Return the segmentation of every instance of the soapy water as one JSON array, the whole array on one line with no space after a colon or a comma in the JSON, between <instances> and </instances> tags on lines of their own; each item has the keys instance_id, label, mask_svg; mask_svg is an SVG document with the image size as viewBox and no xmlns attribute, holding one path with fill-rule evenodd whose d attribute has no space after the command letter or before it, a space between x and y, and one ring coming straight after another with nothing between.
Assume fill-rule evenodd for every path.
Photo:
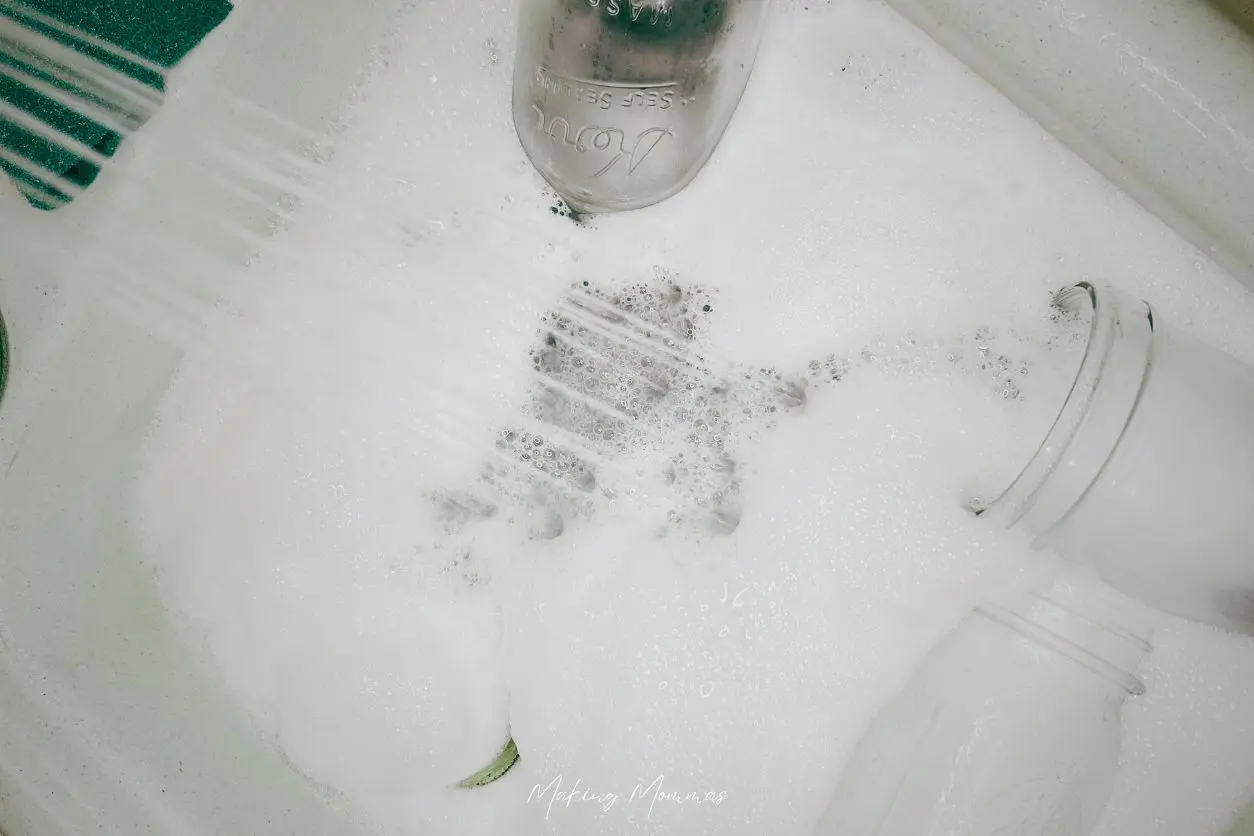
<instances>
[{"instance_id":1,"label":"soapy water","mask_svg":"<svg viewBox=\"0 0 1254 836\"><path fill-rule=\"evenodd\" d=\"M701 335L721 307L720 298L660 269L648 280L614 290L579 281L547 312L515 370L532 380L520 398L520 422L483 438L482 466L468 488L421 488L420 466L408 475L353 442L361 428L340 412L291 420L291 394L255 399L237 414L238 369L210 365L175 388L158 438L179 451L150 452L149 503L153 553L169 595L185 613L204 620L230 681L275 732L289 757L312 776L385 810L388 796L436 794L491 755L509 723L525 759L519 773L552 782L538 771L583 763L587 780L622 783L630 776L598 771L609 753L552 752L552 731L537 739L531 712L504 697L497 620L505 614L527 667L505 677L516 700L520 683L568 681L569 673L547 675L535 652L551 642L599 640L620 647L578 667L595 682L623 675L624 643L665 653L622 592L634 592L642 607L662 602L682 618L668 637L679 644L644 680L662 696L717 706L722 746L736 745L738 725L762 735L763 716L781 716L737 693L765 667L775 688L794 687L800 670L770 662L780 645L806 637L813 655L825 645L794 619L801 590L851 584L865 595L839 633L864 649L917 652L930 631L982 597L971 571L1008 583L1034 569L987 543L972 545L976 527L962 509L953 466L976 452L970 436L943 465L923 462L969 429L931 416L957 408L982 425L984 442L1009 408L1063 385L1080 347L1078 323L1042 312L1035 326L999 336L988 326L956 337L879 339L801 365L796 373L737 368L706 356ZM813 485L813 462L797 463L797 453L831 446L779 440L834 432L833 460L859 463L859 469L814 494L844 508L771 510L777 498L755 509L749 500L780 481L780 463L797 485ZM790 537L814 525L853 519L852 563L807 584L789 566ZM606 616L626 606L633 615L579 628L570 607L625 570L626 584L600 600ZM862 537L931 561L928 570L884 576ZM886 628L883 607L900 617L925 598L919 585L951 601L912 629ZM533 612L547 597L534 583L564 588L571 571L587 573L573 599L548 599L561 627ZM617 759L646 757L665 747L664 723L637 747L616 750ZM762 775L737 779L728 814L755 821L742 807ZM815 559L843 548L830 533L805 544ZM899 425L887 436L861 422L880 412ZM698 806L668 817L673 828L690 827ZM607 707L583 704L569 715L593 718ZM925 547L914 530L936 532L953 528ZM560 698L548 693L546 712L567 713ZM608 699L606 691L574 689L589 702ZM867 489L880 480L906 480L906 487ZM581 814L565 817L562 828L588 826ZM560 632L532 641L537 622ZM214 626L224 605L239 622ZM189 468L200 475L194 491L181 484ZM188 397L200 405L180 415L174 407ZM320 498L304 489L311 482L331 490ZM432 797L417 820L430 823ZM687 640L716 645L696 653ZM748 504L749 533L739 530ZM189 449L188 420L198 434ZM816 691L809 712L824 705ZM336 458L358 455L350 468Z\"/></svg>"},{"instance_id":2,"label":"soapy water","mask_svg":"<svg viewBox=\"0 0 1254 836\"><path fill-rule=\"evenodd\" d=\"M587 521L616 501L654 526L658 537L687 530L714 537L731 536L740 523L744 448L803 410L810 394L859 374L932 370L945 364L983 381L998 398L1023 401L1033 356L1048 375L1045 394L1055 403L1077 365L1087 337L1087 321L1055 307L1033 335L1011 332L999 340L993 328L981 326L970 337L921 339L909 334L891 344L882 338L845 357L829 354L787 374L773 368L715 370L701 354L701 337L715 311L716 294L683 285L660 266L652 279L609 292L584 279L569 289L558 306L544 314L529 354L534 380L525 413L536 422L533 430L505 428L495 438L496 453L484 466L473 489L437 491L431 495L445 536L432 550L453 550L453 564L471 585L485 581L484 568L457 539L468 525L504 514L532 539L555 540L574 521Z\"/></svg>"},{"instance_id":3,"label":"soapy water","mask_svg":"<svg viewBox=\"0 0 1254 836\"><path fill-rule=\"evenodd\" d=\"M1060 568L1051 556L972 517L963 504L1008 482L1046 429L1078 355L1081 326L1050 309L1050 292L1095 270L1144 294L1247 357L1254 347L1248 298L882 7L781 5L743 105L711 167L683 194L648 211L572 224L521 156L509 125L507 64L484 57L512 39L503 14L413 10L410 40L368 89L334 157L339 200L306 204L231 287L230 306L210 313L159 413L146 451L138 505L148 555L167 606L296 768L332 789L389 833L809 833L861 733L939 635L996 592L1040 584ZM1254 728L1243 709L1254 692L1254 650L1247 641L1171 621L1158 631L1145 694L1126 710L1129 753L1099 835L1215 832L1254 786ZM512 734L522 759L504 779L474 792L449 788L488 762ZM389 208L388 223L345 224L357 196ZM804 123L825 142L798 144L758 126Z\"/></svg>"}]
</instances>

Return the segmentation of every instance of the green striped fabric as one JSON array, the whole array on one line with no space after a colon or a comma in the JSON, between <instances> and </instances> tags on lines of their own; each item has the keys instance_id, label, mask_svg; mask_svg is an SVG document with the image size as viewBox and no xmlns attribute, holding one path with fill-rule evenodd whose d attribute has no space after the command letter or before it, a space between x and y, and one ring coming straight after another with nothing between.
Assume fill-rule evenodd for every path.
<instances>
[{"instance_id":1,"label":"green striped fabric","mask_svg":"<svg viewBox=\"0 0 1254 836\"><path fill-rule=\"evenodd\" d=\"M226 0L9 0L0 0L0 63L68 91L65 83L14 56L9 38L15 24L45 35L121 72L153 90L158 95L164 92L162 76L150 69L138 66L31 17L37 14L111 44L163 68L173 67L198 45L227 15L233 6ZM33 205L49 210L69 201L72 196L36 175L41 172L64 178L82 189L90 186L99 171L98 166L67 148L42 137L0 114L0 146L29 162L25 167L0 158L0 168L16 182ZM25 113L107 157L112 156L123 138L116 132L42 94L5 73L0 73L0 101ZM117 119L135 129L142 120L139 115L118 113Z\"/></svg>"}]
</instances>

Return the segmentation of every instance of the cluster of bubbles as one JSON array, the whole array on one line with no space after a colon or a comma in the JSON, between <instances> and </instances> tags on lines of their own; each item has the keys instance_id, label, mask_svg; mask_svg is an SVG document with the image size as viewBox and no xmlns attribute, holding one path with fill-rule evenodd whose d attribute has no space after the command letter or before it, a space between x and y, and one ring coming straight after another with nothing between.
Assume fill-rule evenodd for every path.
<instances>
[{"instance_id":1,"label":"cluster of bubbles","mask_svg":"<svg viewBox=\"0 0 1254 836\"><path fill-rule=\"evenodd\" d=\"M1087 321L1080 315L1054 304L1051 308L1047 324L1043 331L1036 328L1025 330L1012 327L1000 329L985 325L977 327L972 333L926 340L910 333L896 340L877 339L863 346L858 352L848 355L830 354L807 364L806 377L812 386L839 382L856 371L869 368L897 374L929 373L946 364L984 383L998 396L1007 400L1022 401L1029 397L1028 378L1037 359L1053 356L1050 361L1060 363L1075 362L1075 353L1083 349L1087 339Z\"/></svg>"},{"instance_id":2,"label":"cluster of bubbles","mask_svg":"<svg viewBox=\"0 0 1254 836\"><path fill-rule=\"evenodd\" d=\"M660 535L681 529L719 537L735 531L741 517L737 450L756 434L770 429L782 415L801 410L807 401L805 380L770 369L723 369L713 367L699 351L715 307L715 296L700 286L682 284L660 267L651 279L615 289L578 281L541 320L529 360L535 380L526 410L527 427L503 427L496 437L496 449L471 490L442 492L435 497L447 535L456 535L474 522L504 513L523 523L528 536L543 539L558 538L573 520L590 518L605 504L649 494L666 507L657 523ZM459 552L453 566L472 581L469 558Z\"/></svg>"},{"instance_id":3,"label":"cluster of bubbles","mask_svg":"<svg viewBox=\"0 0 1254 836\"><path fill-rule=\"evenodd\" d=\"M792 375L772 368L731 368L709 362L700 350L715 308L716 296L701 286L681 283L668 271L657 267L651 280L615 288L579 281L542 317L529 358L534 380L523 426L503 427L496 436L495 449L470 489L435 494L445 534L454 542L472 524L501 514L532 539L556 539L575 521L594 517L600 508L620 500L644 506L646 495L660 511L657 523L660 537L679 530L706 536L725 536L734 532L741 518L739 453L756 436L773 428L780 419L803 410L809 394L861 370L913 373L950 364L985 381L1001 398L1022 400L1031 356L1080 335L1057 309L1046 334L977 328L973 334L925 341L911 335L895 341L875 340L850 356L827 355ZM450 568L472 583L485 579L467 547L455 548Z\"/></svg>"},{"instance_id":4,"label":"cluster of bubbles","mask_svg":"<svg viewBox=\"0 0 1254 836\"><path fill-rule=\"evenodd\" d=\"M550 189L544 189L543 195L549 202L549 210L551 214L571 220L577 227L591 227L591 218L572 208L557 192Z\"/></svg>"}]
</instances>

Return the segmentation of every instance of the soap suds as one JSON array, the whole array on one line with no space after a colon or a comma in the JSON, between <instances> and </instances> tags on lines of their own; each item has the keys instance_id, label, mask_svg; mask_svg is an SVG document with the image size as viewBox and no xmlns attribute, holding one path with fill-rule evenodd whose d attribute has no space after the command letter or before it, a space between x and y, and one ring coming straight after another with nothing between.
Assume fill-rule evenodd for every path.
<instances>
[{"instance_id":1,"label":"soap suds","mask_svg":"<svg viewBox=\"0 0 1254 836\"><path fill-rule=\"evenodd\" d=\"M295 767L336 789L390 832L407 834L810 833L845 762L879 705L897 690L936 637L992 594L1045 582L1056 560L970 516L963 503L1011 476L1051 418L1048 408L1076 357L1076 324L1053 315L1051 292L1078 279L1107 279L1244 358L1254 357L1250 295L1105 182L882 5L790 2L775 12L749 91L710 165L686 191L650 209L575 224L522 156L509 118L510 10L448 15L427 4L408 12L407 32L365 88L328 164L341 190L301 210L249 271L247 289L191 351L151 433L140 497L147 550L167 605ZM1215 831L1254 781L1254 729L1241 718L1254 677L1254 643L1172 622L1144 675L1148 693L1129 702L1124 763L1101 833L1165 836ZM505 779L477 791L449 789L491 759L511 732L523 759ZM344 222L364 203L390 209L376 224ZM573 790L581 799L549 804L546 788Z\"/></svg>"}]
</instances>

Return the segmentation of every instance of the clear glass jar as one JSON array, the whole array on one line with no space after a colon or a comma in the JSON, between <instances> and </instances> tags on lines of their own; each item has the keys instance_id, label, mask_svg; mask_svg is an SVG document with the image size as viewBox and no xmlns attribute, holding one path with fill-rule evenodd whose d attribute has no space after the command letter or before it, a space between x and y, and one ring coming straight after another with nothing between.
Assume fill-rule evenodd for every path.
<instances>
[{"instance_id":1,"label":"clear glass jar","mask_svg":"<svg viewBox=\"0 0 1254 836\"><path fill-rule=\"evenodd\" d=\"M1254 635L1254 368L1166 324L1146 302L1126 299L1111 289L1081 282L1059 293L1059 306L1089 319L1088 343L1076 379L1049 433L1020 475L1003 494L977 512L1023 528L1035 536L1037 545L1092 562L1109 585L1167 612Z\"/></svg>"},{"instance_id":2,"label":"clear glass jar","mask_svg":"<svg viewBox=\"0 0 1254 836\"><path fill-rule=\"evenodd\" d=\"M514 122L521 144L537 169L576 212L603 212L644 207L673 195L689 183L713 153L742 96L754 63L770 0L522 0L513 89Z\"/></svg>"},{"instance_id":3,"label":"clear glass jar","mask_svg":"<svg viewBox=\"0 0 1254 836\"><path fill-rule=\"evenodd\" d=\"M816 830L816 836L898 836L1029 834L1036 836L1081 836L1093 827L1107 803L1121 747L1120 709L1127 697L1145 691L1134 669L1148 649L1148 622L1095 585L1090 589L1055 588L1048 596L1030 595L1003 606L982 606L936 646L901 691L879 714L857 747Z\"/></svg>"}]
</instances>

